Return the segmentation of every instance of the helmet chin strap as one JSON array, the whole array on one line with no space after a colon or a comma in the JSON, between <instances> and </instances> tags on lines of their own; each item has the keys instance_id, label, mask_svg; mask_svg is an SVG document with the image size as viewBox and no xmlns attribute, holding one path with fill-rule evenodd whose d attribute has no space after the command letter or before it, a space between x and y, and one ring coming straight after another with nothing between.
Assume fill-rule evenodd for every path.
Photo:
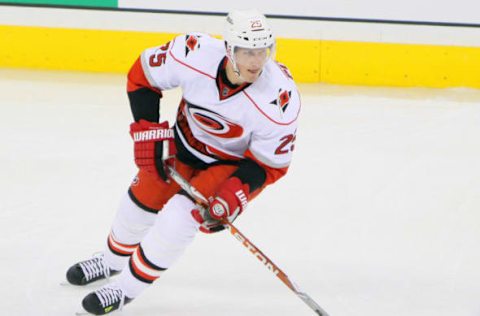
<instances>
[{"instance_id":1,"label":"helmet chin strap","mask_svg":"<svg viewBox=\"0 0 480 316\"><path fill-rule=\"evenodd\" d=\"M233 70L236 75L237 75L240 79L241 75L237 65L235 61L231 61Z\"/></svg>"},{"instance_id":2,"label":"helmet chin strap","mask_svg":"<svg viewBox=\"0 0 480 316\"><path fill-rule=\"evenodd\" d=\"M234 60L234 56L229 52L227 52L227 56L232 66L234 72L237 77L238 77L240 81L245 82L246 80L241 76L240 71L238 68L236 61ZM233 49L232 47L230 51L234 50Z\"/></svg>"},{"instance_id":3,"label":"helmet chin strap","mask_svg":"<svg viewBox=\"0 0 480 316\"><path fill-rule=\"evenodd\" d=\"M243 82L245 81L243 77L242 77L238 68L236 65L237 64L235 64L233 69L236 76Z\"/></svg>"}]
</instances>

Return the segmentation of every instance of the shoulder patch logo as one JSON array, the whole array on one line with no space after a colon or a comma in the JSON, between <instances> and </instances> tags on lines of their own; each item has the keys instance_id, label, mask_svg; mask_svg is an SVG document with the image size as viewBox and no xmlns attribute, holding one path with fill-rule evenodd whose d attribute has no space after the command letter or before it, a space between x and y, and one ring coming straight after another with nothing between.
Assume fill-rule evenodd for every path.
<instances>
[{"instance_id":1,"label":"shoulder patch logo","mask_svg":"<svg viewBox=\"0 0 480 316\"><path fill-rule=\"evenodd\" d=\"M289 103L291 96L291 91L290 91L279 89L279 93L277 97L277 98L270 102L270 104L276 105L280 108L282 112L285 112L289 104Z\"/></svg>"},{"instance_id":2,"label":"shoulder patch logo","mask_svg":"<svg viewBox=\"0 0 480 316\"><path fill-rule=\"evenodd\" d=\"M186 35L185 42L185 56L189 56L187 55L192 51L196 50L196 49L200 48L199 39L202 36L190 35Z\"/></svg>"}]
</instances>

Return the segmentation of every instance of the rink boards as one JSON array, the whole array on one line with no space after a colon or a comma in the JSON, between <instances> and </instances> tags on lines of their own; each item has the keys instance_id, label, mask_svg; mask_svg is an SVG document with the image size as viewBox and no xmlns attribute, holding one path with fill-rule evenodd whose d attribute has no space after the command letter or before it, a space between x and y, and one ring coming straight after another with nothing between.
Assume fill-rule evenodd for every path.
<instances>
[{"instance_id":1,"label":"rink boards","mask_svg":"<svg viewBox=\"0 0 480 316\"><path fill-rule=\"evenodd\" d=\"M452 27L374 25L367 23L344 23L272 19L272 24L278 35L277 48L277 59L288 66L297 82L319 82L339 84L386 86L463 87L480 88L480 28ZM161 14L148 14L59 9L0 7L0 67L85 71L92 72L125 73L143 49L165 43L178 34L194 30L210 33L220 30L223 17L198 17Z\"/></svg>"}]
</instances>

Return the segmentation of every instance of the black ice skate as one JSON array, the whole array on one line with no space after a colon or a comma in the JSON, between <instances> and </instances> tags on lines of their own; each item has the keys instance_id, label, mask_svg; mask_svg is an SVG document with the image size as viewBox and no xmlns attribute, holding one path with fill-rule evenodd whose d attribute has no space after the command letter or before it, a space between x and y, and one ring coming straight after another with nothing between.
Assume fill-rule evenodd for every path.
<instances>
[{"instance_id":1,"label":"black ice skate","mask_svg":"<svg viewBox=\"0 0 480 316\"><path fill-rule=\"evenodd\" d=\"M125 296L123 292L115 283L111 283L102 287L100 289L90 293L83 299L82 304L83 308L89 313L96 315L104 315L120 309L121 310L124 305L132 301L133 300Z\"/></svg>"},{"instance_id":2,"label":"black ice skate","mask_svg":"<svg viewBox=\"0 0 480 316\"><path fill-rule=\"evenodd\" d=\"M112 270L107 267L104 262L104 258L103 254L99 254L89 259L75 264L69 268L67 272L66 277L69 283L75 285L84 285L89 284L98 280L104 279L119 273L119 271Z\"/></svg>"}]
</instances>

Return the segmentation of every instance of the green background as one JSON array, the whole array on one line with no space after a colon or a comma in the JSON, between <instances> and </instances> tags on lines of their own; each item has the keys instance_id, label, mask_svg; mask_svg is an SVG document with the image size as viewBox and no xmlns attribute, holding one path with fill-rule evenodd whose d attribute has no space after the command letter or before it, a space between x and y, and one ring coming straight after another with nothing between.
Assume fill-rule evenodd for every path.
<instances>
[{"instance_id":1,"label":"green background","mask_svg":"<svg viewBox=\"0 0 480 316\"><path fill-rule=\"evenodd\" d=\"M118 0L8 0L6 1L0 1L0 4L4 3L29 4L53 5L72 6L79 6L102 7L112 7L116 8L118 5Z\"/></svg>"}]
</instances>

